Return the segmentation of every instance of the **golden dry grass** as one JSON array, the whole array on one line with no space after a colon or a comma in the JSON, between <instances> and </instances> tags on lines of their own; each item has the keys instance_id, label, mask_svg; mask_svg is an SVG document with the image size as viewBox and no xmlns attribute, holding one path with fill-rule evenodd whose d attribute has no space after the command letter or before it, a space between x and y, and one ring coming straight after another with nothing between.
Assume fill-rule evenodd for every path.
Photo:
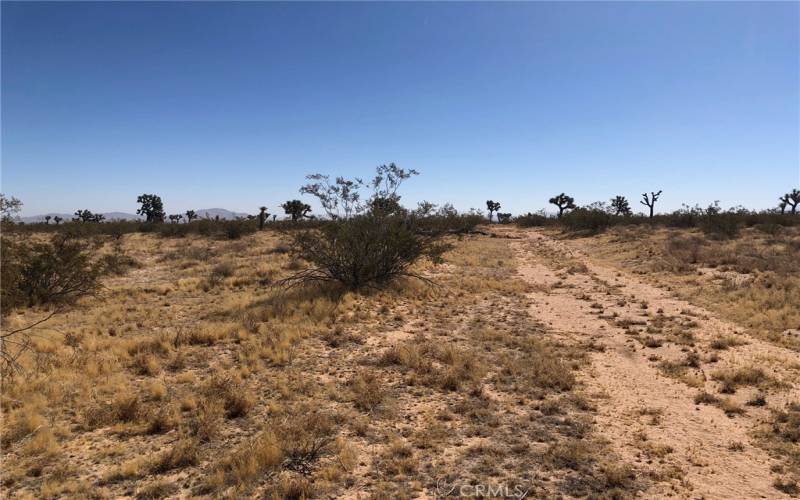
<instances>
[{"instance_id":1,"label":"golden dry grass","mask_svg":"<svg viewBox=\"0 0 800 500\"><path fill-rule=\"evenodd\" d=\"M607 234L585 240L586 247L597 257L669 287L683 297L747 328L750 332L780 345L800 350L800 232L799 227L784 227L778 232L759 227L744 229L736 239L718 240L705 235L698 230L660 229L622 226L612 229Z\"/></svg>"},{"instance_id":2,"label":"golden dry grass","mask_svg":"<svg viewBox=\"0 0 800 500\"><path fill-rule=\"evenodd\" d=\"M645 483L630 480L630 467L615 463L592 431L590 406L582 398L576 374L587 362L582 352L547 341L545 328L529 316L525 294L528 286L515 275L515 256L506 239L482 237L455 238L442 266L421 262L417 270L439 283L435 288L415 280L400 280L382 291L357 294L314 288L280 291L268 286L304 264L292 259L279 235L265 231L233 242L196 237L169 239L143 234L125 235L119 244L139 265L126 273L104 279L104 292L51 319L36 335L36 353L21 360L26 371L3 379L3 488L11 495L42 497L77 496L158 498L169 495L191 495L276 497L333 496L365 491L380 497L407 497L435 489L437 480L458 473L460 481L522 481L532 494L591 493L610 488L631 492ZM5 328L26 324L45 312L27 309L8 317ZM579 485L568 478L577 472L585 477ZM544 472L531 477L532 466Z\"/></svg>"}]
</instances>

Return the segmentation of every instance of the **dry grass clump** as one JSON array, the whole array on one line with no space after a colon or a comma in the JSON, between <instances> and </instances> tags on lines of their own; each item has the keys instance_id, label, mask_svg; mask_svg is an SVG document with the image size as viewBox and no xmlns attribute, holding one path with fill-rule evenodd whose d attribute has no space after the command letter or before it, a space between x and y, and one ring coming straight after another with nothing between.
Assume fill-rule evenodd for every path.
<instances>
[{"instance_id":1,"label":"dry grass clump","mask_svg":"<svg viewBox=\"0 0 800 500\"><path fill-rule=\"evenodd\" d=\"M195 465L199 464L199 452L198 443L192 439L182 438L177 442L168 450L157 457L150 465L149 469L151 473L158 474L162 474L174 469Z\"/></svg>"},{"instance_id":2,"label":"dry grass clump","mask_svg":"<svg viewBox=\"0 0 800 500\"><path fill-rule=\"evenodd\" d=\"M263 431L254 438L248 441L222 460L215 470L208 479L207 488L211 491L234 485L244 488L279 466L283 460L283 456L279 441L274 432L270 431Z\"/></svg>"},{"instance_id":3,"label":"dry grass clump","mask_svg":"<svg viewBox=\"0 0 800 500\"><path fill-rule=\"evenodd\" d=\"M475 353L453 346L438 346L428 340L408 342L402 345L392 347L384 352L378 362L382 366L399 366L407 370L413 371L413 377L409 380L412 384L417 383L450 391L456 391L465 384L475 384L483 377L486 368Z\"/></svg>"},{"instance_id":4,"label":"dry grass clump","mask_svg":"<svg viewBox=\"0 0 800 500\"><path fill-rule=\"evenodd\" d=\"M122 391L115 396L110 402L97 402L85 408L83 414L82 422L84 427L90 430L118 423L132 423L137 421L142 414L142 408L141 401L138 394L128 391Z\"/></svg>"},{"instance_id":5,"label":"dry grass clump","mask_svg":"<svg viewBox=\"0 0 800 500\"><path fill-rule=\"evenodd\" d=\"M779 474L772 483L775 488L791 496L800 494L800 402L790 402L783 409L771 410L772 418L758 434L760 444L782 460L783 464L772 469Z\"/></svg>"},{"instance_id":6,"label":"dry grass clump","mask_svg":"<svg viewBox=\"0 0 800 500\"><path fill-rule=\"evenodd\" d=\"M391 441L385 448L380 460L378 467L385 474L392 476L408 476L414 474L417 470L419 465L412 447L402 439L397 438Z\"/></svg>"},{"instance_id":7,"label":"dry grass clump","mask_svg":"<svg viewBox=\"0 0 800 500\"><path fill-rule=\"evenodd\" d=\"M552 467L557 468L567 468L577 470L586 465L593 463L596 458L595 454L589 443L581 439L569 439L552 444L549 446L544 456L547 464Z\"/></svg>"},{"instance_id":8,"label":"dry grass clump","mask_svg":"<svg viewBox=\"0 0 800 500\"><path fill-rule=\"evenodd\" d=\"M136 500L158 500L169 497L171 495L175 494L180 487L172 481L164 480L158 480L156 481L145 485L136 492Z\"/></svg>"},{"instance_id":9,"label":"dry grass clump","mask_svg":"<svg viewBox=\"0 0 800 500\"><path fill-rule=\"evenodd\" d=\"M800 403L795 402L787 405L786 409L775 412L773 423L773 433L780 439L786 442L796 443L800 443Z\"/></svg>"},{"instance_id":10,"label":"dry grass clump","mask_svg":"<svg viewBox=\"0 0 800 500\"><path fill-rule=\"evenodd\" d=\"M386 393L383 384L377 373L374 371L361 370L354 375L348 382L348 386L351 392L354 405L359 409L367 412L371 412L377 409L383 403Z\"/></svg>"},{"instance_id":11,"label":"dry grass clump","mask_svg":"<svg viewBox=\"0 0 800 500\"><path fill-rule=\"evenodd\" d=\"M270 423L267 428L235 450L218 464L206 483L206 489L210 491L218 490L234 485L239 489L245 489L260 479L273 477L280 469L308 474L316 468L318 460L332 451L336 429L330 416L321 412L303 408L294 413L284 416L283 420Z\"/></svg>"},{"instance_id":12,"label":"dry grass clump","mask_svg":"<svg viewBox=\"0 0 800 500\"><path fill-rule=\"evenodd\" d=\"M223 402L218 399L212 398L204 398L197 404L195 411L189 421L189 432L201 442L209 442L218 437L221 431L225 411Z\"/></svg>"},{"instance_id":13,"label":"dry grass clump","mask_svg":"<svg viewBox=\"0 0 800 500\"><path fill-rule=\"evenodd\" d=\"M255 402L255 398L238 377L233 374L227 373L223 374L216 374L205 384L201 391L207 398L216 400L220 402L225 413L225 417L230 419L245 416L252 408Z\"/></svg>"},{"instance_id":14,"label":"dry grass clump","mask_svg":"<svg viewBox=\"0 0 800 500\"><path fill-rule=\"evenodd\" d=\"M24 407L13 410L4 421L2 433L0 440L3 448L7 448L12 444L32 434L42 428L44 428L49 425L47 419L32 408L28 407Z\"/></svg>"},{"instance_id":15,"label":"dry grass clump","mask_svg":"<svg viewBox=\"0 0 800 500\"><path fill-rule=\"evenodd\" d=\"M513 385L523 383L532 388L547 389L566 392L571 390L576 384L575 376L572 365L566 362L563 353L557 353L555 349L546 343L536 340L531 340L520 344L520 352L510 353L501 359L502 369L497 373L497 377L505 384Z\"/></svg>"},{"instance_id":16,"label":"dry grass clump","mask_svg":"<svg viewBox=\"0 0 800 500\"><path fill-rule=\"evenodd\" d=\"M716 350L726 350L732 347L735 347L746 344L745 340L732 336L725 336L721 337L717 337L710 342L709 347Z\"/></svg>"},{"instance_id":17,"label":"dry grass clump","mask_svg":"<svg viewBox=\"0 0 800 500\"><path fill-rule=\"evenodd\" d=\"M150 434L162 434L179 427L182 422L181 414L178 411L174 406L168 404L157 407L152 411L148 420L146 433Z\"/></svg>"},{"instance_id":18,"label":"dry grass clump","mask_svg":"<svg viewBox=\"0 0 800 500\"><path fill-rule=\"evenodd\" d=\"M741 386L760 386L772 381L772 378L767 375L761 368L751 366L749 367L741 367L718 370L711 374L712 379L721 383L721 392L726 393L735 393L737 388Z\"/></svg>"},{"instance_id":19,"label":"dry grass clump","mask_svg":"<svg viewBox=\"0 0 800 500\"><path fill-rule=\"evenodd\" d=\"M690 387L702 389L705 383L705 376L698 370L699 364L699 357L695 352L690 352L682 359L673 361L669 360L662 361L658 366L660 372L666 376L679 380Z\"/></svg>"}]
</instances>

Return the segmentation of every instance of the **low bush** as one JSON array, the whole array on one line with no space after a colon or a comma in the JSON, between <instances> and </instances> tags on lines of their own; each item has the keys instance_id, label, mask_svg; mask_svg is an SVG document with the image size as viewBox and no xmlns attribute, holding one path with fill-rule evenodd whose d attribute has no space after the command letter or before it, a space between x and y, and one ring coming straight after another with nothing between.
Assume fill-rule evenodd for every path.
<instances>
[{"instance_id":1,"label":"low bush","mask_svg":"<svg viewBox=\"0 0 800 500\"><path fill-rule=\"evenodd\" d=\"M349 289L378 286L402 275L425 279L409 270L410 266L424 256L438 262L448 246L437 242L437 235L429 235L421 233L417 218L411 216L397 215L382 216L370 213L349 219L332 221L314 230L295 232L292 244L292 254L311 263L313 267L301 271L278 283L284 286L291 286L315 282L331 282L340 284Z\"/></svg>"},{"instance_id":2,"label":"low bush","mask_svg":"<svg viewBox=\"0 0 800 500\"><path fill-rule=\"evenodd\" d=\"M541 213L527 213L527 214L519 216L513 219L514 223L521 227L539 227L556 224L556 220Z\"/></svg>"},{"instance_id":3,"label":"low bush","mask_svg":"<svg viewBox=\"0 0 800 500\"><path fill-rule=\"evenodd\" d=\"M719 213L717 214L710 214L703 217L700 226L703 232L710 236L720 239L729 239L734 238L738 235L743 223L742 217L734 213Z\"/></svg>"},{"instance_id":4,"label":"low bush","mask_svg":"<svg viewBox=\"0 0 800 500\"><path fill-rule=\"evenodd\" d=\"M3 310L7 312L15 307L71 303L82 296L94 293L99 287L99 279L106 268L103 262L93 258L99 245L84 241L80 241L67 234L59 234L53 236L49 242L37 243L20 243L4 239L2 243L2 296Z\"/></svg>"},{"instance_id":5,"label":"low bush","mask_svg":"<svg viewBox=\"0 0 800 500\"><path fill-rule=\"evenodd\" d=\"M602 232L612 224L612 216L602 210L582 208L578 208L562 216L561 221L567 231L591 234L597 234Z\"/></svg>"}]
</instances>

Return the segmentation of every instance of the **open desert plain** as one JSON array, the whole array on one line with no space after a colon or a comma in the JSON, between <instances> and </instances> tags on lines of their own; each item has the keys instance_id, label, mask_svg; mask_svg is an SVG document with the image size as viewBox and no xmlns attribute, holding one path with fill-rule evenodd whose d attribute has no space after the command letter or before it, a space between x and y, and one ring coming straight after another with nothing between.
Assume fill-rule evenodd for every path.
<instances>
[{"instance_id":1,"label":"open desert plain","mask_svg":"<svg viewBox=\"0 0 800 500\"><path fill-rule=\"evenodd\" d=\"M800 1L534 1L0 0L0 499L494 499L800 500Z\"/></svg>"},{"instance_id":2,"label":"open desert plain","mask_svg":"<svg viewBox=\"0 0 800 500\"><path fill-rule=\"evenodd\" d=\"M732 240L713 239L696 230L623 225L596 236L576 237L556 228L493 225L445 239L449 247L439 263L415 262L414 277L403 277L382 288L353 292L326 285L275 286L309 265L291 253L289 231L267 229L232 240L221 236L167 237L142 233L91 237L94 251L115 264L96 291L30 329L3 339L10 353L29 343L3 377L3 490L8 497L294 497L403 498L444 496L500 488L506 497L787 498L798 493L800 410L800 260L798 227L750 227ZM33 325L56 309L22 308L5 318L4 332Z\"/></svg>"}]
</instances>

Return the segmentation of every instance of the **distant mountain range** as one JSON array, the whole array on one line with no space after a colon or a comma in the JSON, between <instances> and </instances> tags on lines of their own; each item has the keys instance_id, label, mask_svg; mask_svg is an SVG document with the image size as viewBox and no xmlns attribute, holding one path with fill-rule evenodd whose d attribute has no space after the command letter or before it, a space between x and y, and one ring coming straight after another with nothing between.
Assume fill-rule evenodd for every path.
<instances>
[{"instance_id":1,"label":"distant mountain range","mask_svg":"<svg viewBox=\"0 0 800 500\"><path fill-rule=\"evenodd\" d=\"M240 217L247 217L247 213L236 212L221 208L208 208L206 209L196 209L195 211L199 218L209 218L213 219L218 216L221 219L227 219L231 220ZM34 216L21 217L19 220L26 223L32 223L45 222L45 217L49 215L51 219L57 216L62 218L63 221L71 221L75 214L59 213L48 213ZM106 221L119 220L144 220L141 216L135 214L123 212L109 212L103 214Z\"/></svg>"}]
</instances>

